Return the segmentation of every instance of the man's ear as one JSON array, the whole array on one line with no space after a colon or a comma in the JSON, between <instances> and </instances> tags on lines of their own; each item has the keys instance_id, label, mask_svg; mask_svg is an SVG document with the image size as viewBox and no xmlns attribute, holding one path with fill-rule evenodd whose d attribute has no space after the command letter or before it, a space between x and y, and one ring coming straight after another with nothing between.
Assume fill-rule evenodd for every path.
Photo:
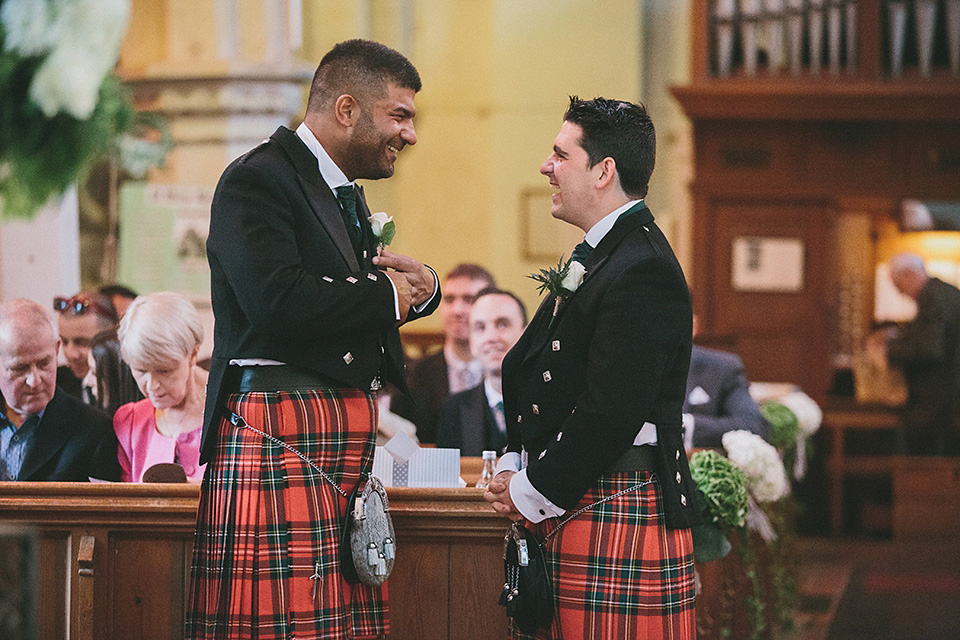
<instances>
[{"instance_id":1,"label":"man's ear","mask_svg":"<svg viewBox=\"0 0 960 640\"><path fill-rule=\"evenodd\" d=\"M617 173L616 163L614 159L608 156L599 162L595 167L600 169L600 172L597 178L596 187L599 189L604 189L610 184L613 179L619 181Z\"/></svg>"},{"instance_id":2,"label":"man's ear","mask_svg":"<svg viewBox=\"0 0 960 640\"><path fill-rule=\"evenodd\" d=\"M355 125L360 113L359 105L355 98L348 94L343 94L337 98L334 107L334 113L337 120L343 127L351 128Z\"/></svg>"}]
</instances>

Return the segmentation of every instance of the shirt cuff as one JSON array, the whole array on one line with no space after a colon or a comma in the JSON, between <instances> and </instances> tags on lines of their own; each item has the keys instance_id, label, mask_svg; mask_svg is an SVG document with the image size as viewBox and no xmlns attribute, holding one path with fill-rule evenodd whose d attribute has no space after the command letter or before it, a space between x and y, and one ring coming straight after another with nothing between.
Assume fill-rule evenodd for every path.
<instances>
[{"instance_id":1,"label":"shirt cuff","mask_svg":"<svg viewBox=\"0 0 960 640\"><path fill-rule=\"evenodd\" d=\"M566 510L556 506L534 488L527 478L526 469L516 473L511 479L509 489L511 499L519 512L531 523L538 523L547 518L561 516Z\"/></svg>"},{"instance_id":2,"label":"shirt cuff","mask_svg":"<svg viewBox=\"0 0 960 640\"><path fill-rule=\"evenodd\" d=\"M429 305L436 295L439 287L439 279L435 271L431 267L424 265L433 274L435 283L432 295L427 300L421 304L412 306L412 308L415 312L420 313ZM397 319L399 319L399 309L397 312ZM397 295L395 290L395 297Z\"/></svg>"},{"instance_id":3,"label":"shirt cuff","mask_svg":"<svg viewBox=\"0 0 960 640\"><path fill-rule=\"evenodd\" d=\"M695 420L693 415L688 413L682 413L682 421L684 432L684 447L688 450L693 448L693 436L695 425Z\"/></svg>"},{"instance_id":4,"label":"shirt cuff","mask_svg":"<svg viewBox=\"0 0 960 640\"><path fill-rule=\"evenodd\" d=\"M494 475L495 476L504 471L508 471L519 472L522 468L521 455L515 452L506 452L499 459L495 468Z\"/></svg>"}]
</instances>

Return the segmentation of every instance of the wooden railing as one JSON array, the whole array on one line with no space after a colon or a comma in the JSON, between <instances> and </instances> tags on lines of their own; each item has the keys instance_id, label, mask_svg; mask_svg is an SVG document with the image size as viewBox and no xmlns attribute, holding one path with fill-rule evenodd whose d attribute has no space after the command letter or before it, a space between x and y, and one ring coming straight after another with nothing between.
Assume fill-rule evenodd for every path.
<instances>
[{"instance_id":1,"label":"wooden railing","mask_svg":"<svg viewBox=\"0 0 960 640\"><path fill-rule=\"evenodd\" d=\"M29 622L16 637L23 639L103 640L182 639L198 493L195 485L51 483L0 482L0 556L7 558L10 545L3 529L19 531L35 549L35 576L24 575L25 585L9 585L9 571L0 589L21 590L35 581L35 598ZM496 601L503 583L502 542L507 522L492 512L478 489L438 489L388 488L398 545L398 556L389 584L392 640L498 640L506 637L507 623L503 609ZM697 601L698 625L703 639L722 638L724 628L742 629L748 623L742 602L753 590L735 553L722 560L698 567L703 585ZM470 482L480 465L465 457L464 476Z\"/></svg>"}]
</instances>

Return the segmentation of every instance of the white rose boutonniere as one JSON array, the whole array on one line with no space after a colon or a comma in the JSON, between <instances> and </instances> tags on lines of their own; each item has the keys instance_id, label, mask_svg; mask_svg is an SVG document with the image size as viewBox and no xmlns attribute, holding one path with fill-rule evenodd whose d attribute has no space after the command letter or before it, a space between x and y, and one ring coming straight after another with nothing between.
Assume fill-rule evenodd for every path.
<instances>
[{"instance_id":1,"label":"white rose boutonniere","mask_svg":"<svg viewBox=\"0 0 960 640\"><path fill-rule=\"evenodd\" d=\"M371 225L372 231L378 243L378 253L385 247L391 244L396 232L395 224L392 217L383 212L378 212L371 215L368 219Z\"/></svg>"},{"instance_id":2,"label":"white rose boutonniere","mask_svg":"<svg viewBox=\"0 0 960 640\"><path fill-rule=\"evenodd\" d=\"M586 274L586 270L580 262L570 260L565 263L562 257L556 268L542 269L537 273L527 276L539 283L538 292L542 293L546 291L555 297L553 317L556 317L563 302L573 294L581 285Z\"/></svg>"}]
</instances>

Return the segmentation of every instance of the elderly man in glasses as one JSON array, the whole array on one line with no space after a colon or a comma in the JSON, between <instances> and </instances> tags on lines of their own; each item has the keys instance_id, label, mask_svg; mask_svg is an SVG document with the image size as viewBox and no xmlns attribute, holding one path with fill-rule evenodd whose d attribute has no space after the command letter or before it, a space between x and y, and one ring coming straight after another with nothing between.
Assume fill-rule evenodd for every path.
<instances>
[{"instance_id":1,"label":"elderly man in glasses","mask_svg":"<svg viewBox=\"0 0 960 640\"><path fill-rule=\"evenodd\" d=\"M88 361L92 339L98 333L115 326L118 321L117 314L109 298L97 293L82 292L69 298L58 297L54 299L53 308L58 313L58 328L63 353L66 364L57 368L56 384L65 391L89 404L93 402L92 394L83 390L82 382L89 369Z\"/></svg>"}]
</instances>

